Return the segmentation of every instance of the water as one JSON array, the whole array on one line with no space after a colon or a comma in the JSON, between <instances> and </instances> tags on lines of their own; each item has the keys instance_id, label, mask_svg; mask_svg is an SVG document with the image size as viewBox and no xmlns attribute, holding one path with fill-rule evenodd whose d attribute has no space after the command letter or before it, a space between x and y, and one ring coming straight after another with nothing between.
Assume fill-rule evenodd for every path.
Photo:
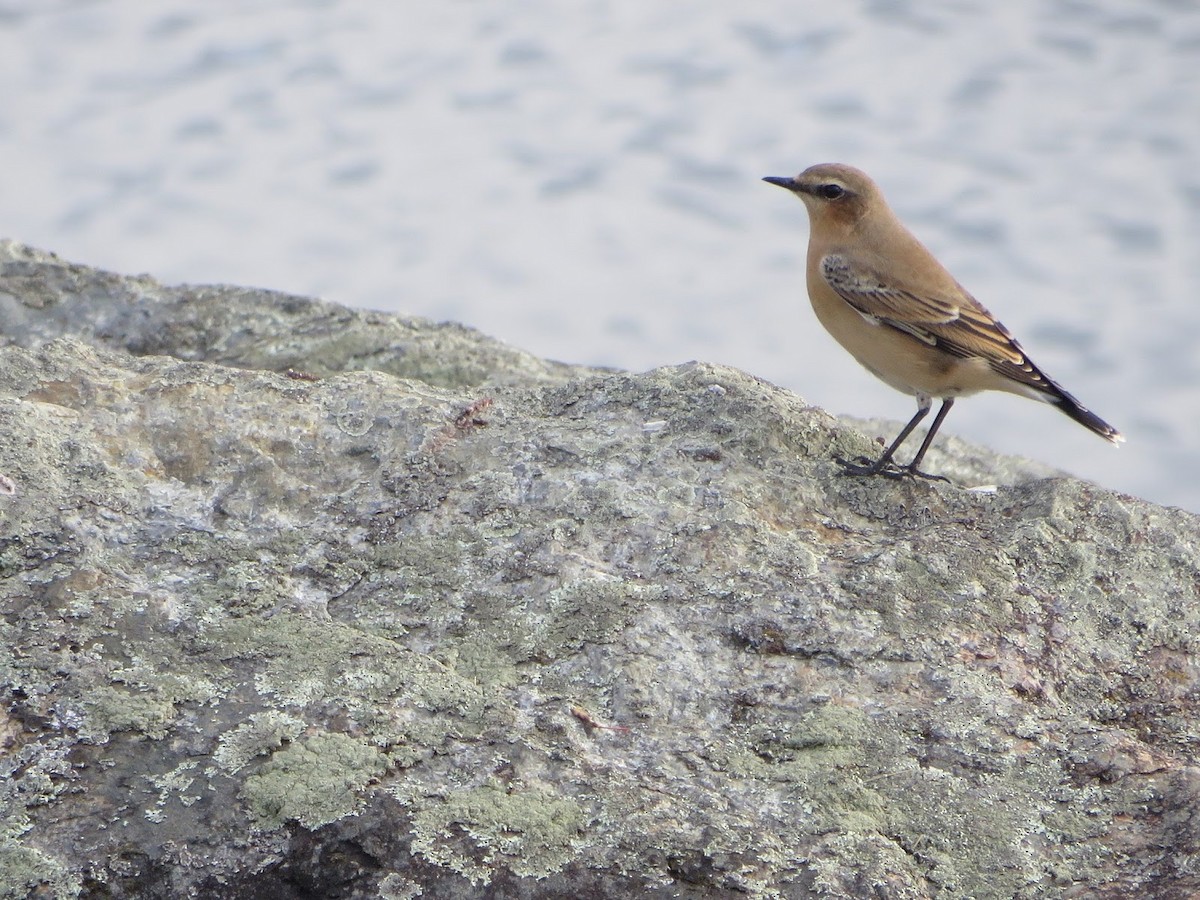
<instances>
[{"instance_id":1,"label":"water","mask_svg":"<svg viewBox=\"0 0 1200 900\"><path fill-rule=\"evenodd\" d=\"M807 226L802 204L758 180L834 159L859 165L879 180L898 212L968 288L1012 329L1040 365L1129 438L1118 452L1051 408L1013 397L987 394L956 405L946 430L1156 501L1200 510L1200 6L1192 2L826 3L756 0L691 8L665 3L527 1L521 4L332 2L0 0L0 157L4 162L0 232L78 261L173 282L233 282L317 295L351 305L461 321L546 357L639 369L697 359L737 365L836 412L907 419L914 405L858 368L815 324L800 277Z\"/></svg>"}]
</instances>

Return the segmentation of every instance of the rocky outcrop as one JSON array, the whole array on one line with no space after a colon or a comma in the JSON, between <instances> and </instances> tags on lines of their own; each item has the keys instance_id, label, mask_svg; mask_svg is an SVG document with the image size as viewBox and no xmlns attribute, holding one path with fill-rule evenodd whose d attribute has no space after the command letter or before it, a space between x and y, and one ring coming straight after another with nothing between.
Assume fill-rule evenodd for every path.
<instances>
[{"instance_id":1,"label":"rocky outcrop","mask_svg":"<svg viewBox=\"0 0 1200 900\"><path fill-rule=\"evenodd\" d=\"M928 463L956 484L838 478L834 457L873 453L872 440L787 392L732 369L698 363L630 375L544 363L471 331L242 288L173 288L97 272L12 243L0 246L1 471L14 489L0 497L0 822L0 896L91 897L987 897L1186 897L1200 890L1199 528L1195 517L950 443Z\"/></svg>"}]
</instances>

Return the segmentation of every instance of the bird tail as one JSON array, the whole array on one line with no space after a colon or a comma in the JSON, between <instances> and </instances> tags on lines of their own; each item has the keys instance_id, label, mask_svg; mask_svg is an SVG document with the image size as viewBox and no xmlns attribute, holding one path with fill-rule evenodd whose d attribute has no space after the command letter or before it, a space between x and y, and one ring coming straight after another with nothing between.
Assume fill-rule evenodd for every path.
<instances>
[{"instance_id":1,"label":"bird tail","mask_svg":"<svg viewBox=\"0 0 1200 900\"><path fill-rule=\"evenodd\" d=\"M1064 390L1051 380L1054 390L1048 393L1047 400L1055 405L1065 414L1075 421L1117 446L1124 441L1123 435L1115 428L1107 423L1084 406L1070 394Z\"/></svg>"},{"instance_id":2,"label":"bird tail","mask_svg":"<svg viewBox=\"0 0 1200 900\"><path fill-rule=\"evenodd\" d=\"M1088 409L1032 362L1016 342L1010 338L1014 348L1021 353L1020 366L1010 365L996 368L1020 386L1010 389L1029 397L1053 404L1072 419L1116 446L1124 441L1123 434Z\"/></svg>"}]
</instances>

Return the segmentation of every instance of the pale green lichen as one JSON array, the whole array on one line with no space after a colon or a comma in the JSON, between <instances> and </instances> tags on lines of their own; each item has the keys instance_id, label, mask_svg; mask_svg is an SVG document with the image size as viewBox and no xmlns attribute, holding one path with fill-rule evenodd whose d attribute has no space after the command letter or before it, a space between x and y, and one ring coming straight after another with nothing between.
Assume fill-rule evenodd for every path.
<instances>
[{"instance_id":1,"label":"pale green lichen","mask_svg":"<svg viewBox=\"0 0 1200 900\"><path fill-rule=\"evenodd\" d=\"M30 827L24 817L12 818L5 816L0 823L0 900L27 900L32 896L49 900L67 900L78 896L81 888L80 878L60 860L21 842L21 837Z\"/></svg>"},{"instance_id":2,"label":"pale green lichen","mask_svg":"<svg viewBox=\"0 0 1200 900\"><path fill-rule=\"evenodd\" d=\"M338 623L323 622L293 613L282 613L268 619L248 618L233 620L205 635L220 655L229 660L248 657L266 661L254 679L259 693L275 697L281 705L295 710L332 703L345 710L381 744L404 743L435 744L452 730L463 735L479 731L488 715L488 700L477 683L462 677L433 658L417 654L393 642ZM448 718L418 713L448 713Z\"/></svg>"},{"instance_id":3,"label":"pale green lichen","mask_svg":"<svg viewBox=\"0 0 1200 900\"><path fill-rule=\"evenodd\" d=\"M540 878L561 870L578 852L587 818L582 809L571 799L534 788L507 788L495 781L454 792L443 798L427 798L420 803L412 821L413 849L432 862L450 868L477 883L486 883L497 868L504 868L519 876Z\"/></svg>"},{"instance_id":4,"label":"pale green lichen","mask_svg":"<svg viewBox=\"0 0 1200 900\"><path fill-rule=\"evenodd\" d=\"M186 808L201 800L204 794L204 786L198 774L201 764L199 760L187 760L169 772L162 775L146 776L146 780L158 791L157 799L152 806L147 807L143 813L150 822L161 823L168 817L167 806L172 799Z\"/></svg>"},{"instance_id":5,"label":"pale green lichen","mask_svg":"<svg viewBox=\"0 0 1200 900\"><path fill-rule=\"evenodd\" d=\"M134 731L152 738L161 738L166 735L177 714L172 698L155 691L148 691L123 685L100 685L90 690L81 703L86 714L86 726L80 733L85 737L99 741L105 740L111 732Z\"/></svg>"},{"instance_id":6,"label":"pale green lichen","mask_svg":"<svg viewBox=\"0 0 1200 900\"><path fill-rule=\"evenodd\" d=\"M248 720L222 735L218 746L211 758L221 769L230 774L235 774L256 757L273 752L281 747L285 741L293 740L305 730L306 724L303 719L286 713L270 710L265 712L253 714Z\"/></svg>"},{"instance_id":7,"label":"pale green lichen","mask_svg":"<svg viewBox=\"0 0 1200 900\"><path fill-rule=\"evenodd\" d=\"M290 820L295 820L307 828L314 829L353 813L362 805L362 790L388 770L387 758L376 748L360 740L338 733L322 733L305 737L272 754L259 770L245 780L240 794L256 826L265 829L275 828Z\"/></svg>"},{"instance_id":8,"label":"pale green lichen","mask_svg":"<svg viewBox=\"0 0 1200 900\"><path fill-rule=\"evenodd\" d=\"M148 662L140 660L113 670L110 675L111 683L91 688L80 702L86 716L81 735L91 740L103 741L113 732L131 731L153 739L162 738L168 733L179 713L179 704L207 701L219 696L221 691L213 681L182 666L183 673L160 670ZM167 666L167 660L159 660L158 665Z\"/></svg>"}]
</instances>

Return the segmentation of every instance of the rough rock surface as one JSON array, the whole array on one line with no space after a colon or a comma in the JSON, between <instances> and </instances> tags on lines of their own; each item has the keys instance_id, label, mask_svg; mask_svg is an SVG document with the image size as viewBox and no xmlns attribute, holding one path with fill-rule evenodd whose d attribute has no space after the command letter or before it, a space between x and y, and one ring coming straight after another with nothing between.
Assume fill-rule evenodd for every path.
<instances>
[{"instance_id":1,"label":"rough rock surface","mask_svg":"<svg viewBox=\"0 0 1200 900\"><path fill-rule=\"evenodd\" d=\"M875 452L870 439L789 393L729 368L695 363L636 375L549 365L470 331L239 288L173 288L93 271L11 243L0 245L0 470L16 490L0 497L0 896L155 898L426 897L1190 897L1200 890L1200 603L1198 519L976 450L930 455L929 466L955 474L958 485L839 478L832 457Z\"/></svg>"}]
</instances>

